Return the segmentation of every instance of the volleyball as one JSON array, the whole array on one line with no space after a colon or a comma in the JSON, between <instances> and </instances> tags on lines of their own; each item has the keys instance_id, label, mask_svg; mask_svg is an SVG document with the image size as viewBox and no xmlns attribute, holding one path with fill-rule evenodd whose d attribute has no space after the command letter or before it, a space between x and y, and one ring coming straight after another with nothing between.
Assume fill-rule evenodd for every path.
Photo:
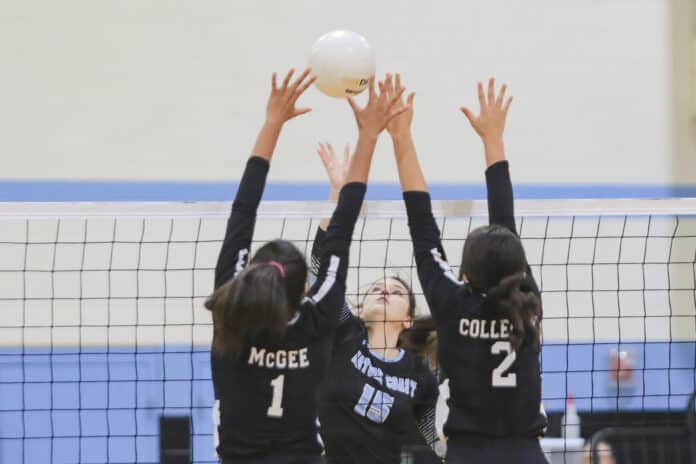
<instances>
[{"instance_id":1,"label":"volleyball","mask_svg":"<svg viewBox=\"0 0 696 464\"><path fill-rule=\"evenodd\" d=\"M317 39L312 47L309 59L309 65L317 77L316 86L320 91L329 96L339 98L358 94L367 88L370 76L374 74L376 64L374 52L365 37L355 32L343 30L336 30L323 35Z\"/></svg>"}]
</instances>

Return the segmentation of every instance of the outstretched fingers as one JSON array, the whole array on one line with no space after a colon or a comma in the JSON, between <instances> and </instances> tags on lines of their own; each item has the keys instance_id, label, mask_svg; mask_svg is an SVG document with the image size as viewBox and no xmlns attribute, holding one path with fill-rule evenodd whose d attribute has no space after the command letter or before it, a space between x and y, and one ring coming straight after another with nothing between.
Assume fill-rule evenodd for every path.
<instances>
[{"instance_id":1,"label":"outstretched fingers","mask_svg":"<svg viewBox=\"0 0 696 464\"><path fill-rule=\"evenodd\" d=\"M335 154L334 149L331 143L327 142L326 147L327 145L328 152L331 158L335 158Z\"/></svg>"},{"instance_id":2,"label":"outstretched fingers","mask_svg":"<svg viewBox=\"0 0 696 464\"><path fill-rule=\"evenodd\" d=\"M316 77L311 74L311 68L306 68L296 79L292 80L295 69L293 68L288 71L279 86L277 73L273 73L271 79L272 90L267 104L266 113L267 122L281 125L293 118L310 112L311 108L304 107L298 108L295 106L299 97L315 82Z\"/></svg>"},{"instance_id":3,"label":"outstretched fingers","mask_svg":"<svg viewBox=\"0 0 696 464\"><path fill-rule=\"evenodd\" d=\"M299 86L295 92L297 97L301 96L317 79L317 76L312 76L307 80L306 80L303 84Z\"/></svg>"},{"instance_id":4,"label":"outstretched fingers","mask_svg":"<svg viewBox=\"0 0 696 464\"><path fill-rule=\"evenodd\" d=\"M292 117L294 117L302 115L308 113L312 111L312 109L308 107L304 107L302 108L298 108L293 112Z\"/></svg>"},{"instance_id":5,"label":"outstretched fingers","mask_svg":"<svg viewBox=\"0 0 696 464\"><path fill-rule=\"evenodd\" d=\"M404 113L409 110L410 110L411 106L411 104L407 104L409 105L404 105L390 109L390 111L387 117L387 123L396 117Z\"/></svg>"},{"instance_id":6,"label":"outstretched fingers","mask_svg":"<svg viewBox=\"0 0 696 464\"><path fill-rule=\"evenodd\" d=\"M484 89L484 82L478 82L478 93L479 103L481 107L480 112L476 115L468 106L461 106L459 109L466 117L471 125L482 139L502 138L505 126L506 117L513 98L507 96L507 84L502 84L496 93L495 79L491 77L488 81L487 89Z\"/></svg>"},{"instance_id":7,"label":"outstretched fingers","mask_svg":"<svg viewBox=\"0 0 696 464\"><path fill-rule=\"evenodd\" d=\"M359 113L360 109L354 99L350 96L349 95L346 99L354 113L356 114Z\"/></svg>"},{"instance_id":8,"label":"outstretched fingers","mask_svg":"<svg viewBox=\"0 0 696 464\"><path fill-rule=\"evenodd\" d=\"M300 87L304 82L309 75L311 71L311 69L310 68L306 68L295 80L289 88L292 92L297 92Z\"/></svg>"},{"instance_id":9,"label":"outstretched fingers","mask_svg":"<svg viewBox=\"0 0 696 464\"><path fill-rule=\"evenodd\" d=\"M287 89L289 83L291 78L295 71L295 70L293 67L287 74L284 79L281 88L278 90L283 90Z\"/></svg>"},{"instance_id":10,"label":"outstretched fingers","mask_svg":"<svg viewBox=\"0 0 696 464\"><path fill-rule=\"evenodd\" d=\"M483 110L486 106L486 101L483 88L483 83L479 81L477 86L478 90L478 96L480 108Z\"/></svg>"},{"instance_id":11,"label":"outstretched fingers","mask_svg":"<svg viewBox=\"0 0 696 464\"><path fill-rule=\"evenodd\" d=\"M389 100L394 94L394 88L392 75L388 73L385 77L382 94L380 97L383 97L383 100Z\"/></svg>"},{"instance_id":12,"label":"outstretched fingers","mask_svg":"<svg viewBox=\"0 0 696 464\"><path fill-rule=\"evenodd\" d=\"M375 76L371 75L368 82L368 104L373 101L374 101L376 96L375 85Z\"/></svg>"},{"instance_id":13,"label":"outstretched fingers","mask_svg":"<svg viewBox=\"0 0 696 464\"><path fill-rule=\"evenodd\" d=\"M329 167L330 160L329 158L329 154L326 145L322 143L319 143L319 148L317 149L317 153L318 153L322 162L326 169L330 168Z\"/></svg>"},{"instance_id":14,"label":"outstretched fingers","mask_svg":"<svg viewBox=\"0 0 696 464\"><path fill-rule=\"evenodd\" d=\"M344 161L346 164L349 160L350 156L350 144L347 142L344 148Z\"/></svg>"},{"instance_id":15,"label":"outstretched fingers","mask_svg":"<svg viewBox=\"0 0 696 464\"><path fill-rule=\"evenodd\" d=\"M500 92L497 98L496 99L495 103L497 107L501 107L504 100L505 95L507 87L507 85L503 84L500 90Z\"/></svg>"},{"instance_id":16,"label":"outstretched fingers","mask_svg":"<svg viewBox=\"0 0 696 464\"><path fill-rule=\"evenodd\" d=\"M405 90L406 89L402 87L402 88L397 90L393 93L391 98L387 107L387 111L389 111L395 106L397 102L401 101L401 98Z\"/></svg>"},{"instance_id":17,"label":"outstretched fingers","mask_svg":"<svg viewBox=\"0 0 696 464\"><path fill-rule=\"evenodd\" d=\"M311 71L311 67L310 69L309 67L304 69L302 73L296 78L292 86L292 88L297 88L301 82L305 80L309 75Z\"/></svg>"},{"instance_id":18,"label":"outstretched fingers","mask_svg":"<svg viewBox=\"0 0 696 464\"><path fill-rule=\"evenodd\" d=\"M512 102L513 98L511 95L507 100L504 106L503 105L503 110L506 114L507 113Z\"/></svg>"},{"instance_id":19,"label":"outstretched fingers","mask_svg":"<svg viewBox=\"0 0 696 464\"><path fill-rule=\"evenodd\" d=\"M460 107L460 111L466 116L469 121L469 122L473 124L475 117L471 110L469 108L465 107Z\"/></svg>"}]
</instances>

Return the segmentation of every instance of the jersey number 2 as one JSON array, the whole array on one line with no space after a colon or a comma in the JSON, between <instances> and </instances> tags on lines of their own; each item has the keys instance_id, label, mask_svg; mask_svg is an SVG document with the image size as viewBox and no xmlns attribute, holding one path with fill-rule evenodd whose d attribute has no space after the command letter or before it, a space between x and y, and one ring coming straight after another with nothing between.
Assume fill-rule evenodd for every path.
<instances>
[{"instance_id":1,"label":"jersey number 2","mask_svg":"<svg viewBox=\"0 0 696 464\"><path fill-rule=\"evenodd\" d=\"M499 366L492 371L492 386L498 388L513 388L517 386L516 377L516 373L507 373L516 359L516 352L513 350L509 341L498 341L491 346L491 354L496 355L506 352L506 356Z\"/></svg>"},{"instance_id":2,"label":"jersey number 2","mask_svg":"<svg viewBox=\"0 0 696 464\"><path fill-rule=\"evenodd\" d=\"M279 375L271 381L271 385L273 392L271 404L267 411L267 415L270 417L280 418L283 414L282 403L283 392L284 386L284 375Z\"/></svg>"}]
</instances>

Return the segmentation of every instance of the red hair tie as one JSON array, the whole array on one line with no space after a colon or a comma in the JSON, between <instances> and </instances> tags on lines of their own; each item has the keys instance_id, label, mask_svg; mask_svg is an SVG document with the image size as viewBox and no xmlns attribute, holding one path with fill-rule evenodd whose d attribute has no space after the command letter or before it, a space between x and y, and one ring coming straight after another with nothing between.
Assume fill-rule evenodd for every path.
<instances>
[{"instance_id":1,"label":"red hair tie","mask_svg":"<svg viewBox=\"0 0 696 464\"><path fill-rule=\"evenodd\" d=\"M273 260L267 262L267 264L268 264L276 268L280 273L282 278L286 278L286 272L284 267L280 262Z\"/></svg>"}]
</instances>

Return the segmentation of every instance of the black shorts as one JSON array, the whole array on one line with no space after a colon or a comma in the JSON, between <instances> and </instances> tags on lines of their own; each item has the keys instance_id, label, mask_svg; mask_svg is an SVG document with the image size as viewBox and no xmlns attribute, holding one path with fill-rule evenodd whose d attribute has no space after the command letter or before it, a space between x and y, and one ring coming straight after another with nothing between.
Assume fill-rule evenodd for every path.
<instances>
[{"instance_id":1,"label":"black shorts","mask_svg":"<svg viewBox=\"0 0 696 464\"><path fill-rule=\"evenodd\" d=\"M470 437L451 437L447 442L446 463L451 464L506 464L510 463L523 464L548 464L538 439L526 439L514 438L506 439L498 438Z\"/></svg>"},{"instance_id":2,"label":"black shorts","mask_svg":"<svg viewBox=\"0 0 696 464\"><path fill-rule=\"evenodd\" d=\"M229 458L221 460L221 464L324 464L324 457L313 454L309 455L305 454L270 454L262 457L246 458Z\"/></svg>"}]
</instances>

